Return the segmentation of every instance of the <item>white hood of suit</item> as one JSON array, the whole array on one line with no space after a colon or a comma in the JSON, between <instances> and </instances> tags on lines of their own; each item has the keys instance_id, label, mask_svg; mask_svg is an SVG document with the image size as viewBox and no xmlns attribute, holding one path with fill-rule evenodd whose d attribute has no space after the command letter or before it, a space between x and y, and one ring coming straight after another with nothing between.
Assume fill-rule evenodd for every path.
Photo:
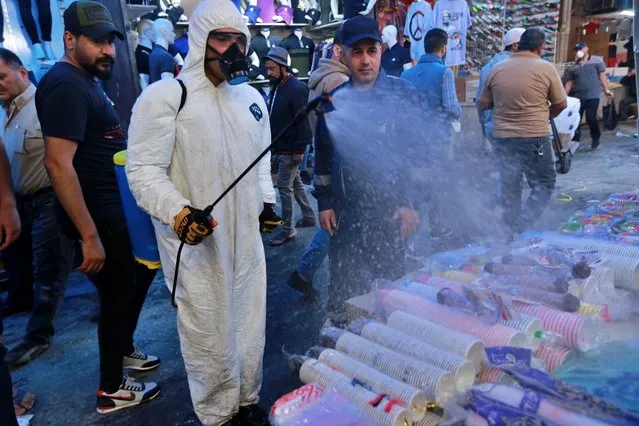
<instances>
[{"instance_id":1,"label":"white hood of suit","mask_svg":"<svg viewBox=\"0 0 639 426\"><path fill-rule=\"evenodd\" d=\"M229 0L203 0L196 8L189 19L189 38L188 40L189 48L187 56L185 60L185 64L180 74L180 78L195 83L195 87L199 84L210 85L212 84L205 75L204 70L204 60L207 42L210 32L224 28L232 28L245 34L247 38L247 50L250 43L251 36L248 28L242 16L235 5Z\"/></svg>"}]
</instances>

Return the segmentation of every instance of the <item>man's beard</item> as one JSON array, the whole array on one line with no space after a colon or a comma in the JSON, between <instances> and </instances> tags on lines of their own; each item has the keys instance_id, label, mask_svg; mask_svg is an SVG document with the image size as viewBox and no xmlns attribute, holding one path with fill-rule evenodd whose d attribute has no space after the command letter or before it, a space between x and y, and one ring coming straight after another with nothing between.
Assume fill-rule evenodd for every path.
<instances>
[{"instance_id":1,"label":"man's beard","mask_svg":"<svg viewBox=\"0 0 639 426\"><path fill-rule=\"evenodd\" d=\"M104 81L108 80L112 77L114 60L109 57L104 57L97 60L91 64L81 64L84 69L90 74ZM105 64L109 66L105 69L98 67Z\"/></svg>"},{"instance_id":2,"label":"man's beard","mask_svg":"<svg viewBox=\"0 0 639 426\"><path fill-rule=\"evenodd\" d=\"M273 77L269 77L270 84L273 86L277 86L278 85L282 82L283 78L281 76L277 78Z\"/></svg>"}]
</instances>

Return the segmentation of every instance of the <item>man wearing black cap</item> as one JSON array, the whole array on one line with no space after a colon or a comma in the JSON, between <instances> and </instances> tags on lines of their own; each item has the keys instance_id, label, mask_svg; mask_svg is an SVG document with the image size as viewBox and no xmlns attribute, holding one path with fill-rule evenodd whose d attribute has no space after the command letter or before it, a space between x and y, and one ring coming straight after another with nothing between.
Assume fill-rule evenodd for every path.
<instances>
[{"instance_id":1,"label":"man wearing black cap","mask_svg":"<svg viewBox=\"0 0 639 426\"><path fill-rule=\"evenodd\" d=\"M306 148L311 142L312 134L308 118L303 118L287 132L273 148L274 160L277 165L277 186L281 196L283 222L282 229L271 241L271 245L278 246L296 238L296 227L314 227L316 223L315 215L310 203L300 176L299 168ZM299 81L290 71L288 66L289 60L288 52L283 47L272 47L264 60L266 72L271 84L271 92L270 99L268 104L272 138L276 137L293 119L297 112L305 107L308 100L309 92L307 86ZM293 197L302 209L303 217L297 223L293 223Z\"/></svg>"},{"instance_id":2,"label":"man wearing black cap","mask_svg":"<svg viewBox=\"0 0 639 426\"><path fill-rule=\"evenodd\" d=\"M600 86L610 101L614 95L609 91L605 65L601 58L590 55L588 46L585 41L580 41L575 45L576 59L575 64L566 70L563 77L566 93L579 99L581 103L580 110L580 116L582 120L585 111L586 120L590 130L591 140L591 146L593 150L599 146L601 133L597 119L597 113L600 97ZM581 133L578 126L573 140L579 141Z\"/></svg>"},{"instance_id":3,"label":"man wearing black cap","mask_svg":"<svg viewBox=\"0 0 639 426\"><path fill-rule=\"evenodd\" d=\"M317 199L321 225L331 236L329 252L330 284L328 307L329 315L338 322L345 319L341 314L341 305L347 298L370 291L370 284L373 278L399 279L404 273L404 239L415 232L419 223L419 215L415 209L420 197L424 197L424 186L413 181L411 167L423 166L430 141L439 138L437 127L431 120L429 132L425 132L422 126L429 114L428 108L414 86L405 80L389 77L381 69L381 38L376 21L363 16L356 16L344 22L341 32L343 47L339 60L349 68L351 79L333 92L334 111L318 117L316 139L315 195Z\"/></svg>"},{"instance_id":4,"label":"man wearing black cap","mask_svg":"<svg viewBox=\"0 0 639 426\"><path fill-rule=\"evenodd\" d=\"M112 104L100 86L98 79L106 80L111 76L116 54L114 40L124 36L115 27L108 10L101 3L92 1L72 2L64 13L64 37L65 55L41 80L36 93L36 106L46 146L44 162L59 202L57 214L62 230L70 236L80 240L83 258L80 270L86 273L97 288L100 296L100 319L98 329L100 353L100 385L97 398L97 412L106 413L144 402L158 395L159 389L155 383L139 383L123 375L123 368L149 370L159 365L159 359L141 352L133 346L133 336L144 300L154 274L135 263L124 217L123 207L114 170L113 155L126 148L126 138Z\"/></svg>"}]
</instances>

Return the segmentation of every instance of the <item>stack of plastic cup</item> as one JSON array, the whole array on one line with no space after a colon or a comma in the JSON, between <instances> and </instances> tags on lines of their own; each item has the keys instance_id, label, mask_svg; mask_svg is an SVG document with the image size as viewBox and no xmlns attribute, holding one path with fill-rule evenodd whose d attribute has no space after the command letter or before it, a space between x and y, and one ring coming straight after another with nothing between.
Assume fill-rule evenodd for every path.
<instances>
[{"instance_id":1,"label":"stack of plastic cup","mask_svg":"<svg viewBox=\"0 0 639 426\"><path fill-rule=\"evenodd\" d=\"M475 374L475 369L472 362L461 356L438 348L379 323L372 322L363 327L361 332L361 336L371 341L393 350L399 353L419 360L426 363L443 369L452 373L455 377L456 389L463 392L467 390L473 385Z\"/></svg>"},{"instance_id":2,"label":"stack of plastic cup","mask_svg":"<svg viewBox=\"0 0 639 426\"><path fill-rule=\"evenodd\" d=\"M639 290L639 257L631 257L615 255L603 255L602 260L604 265L612 269L613 269L615 277L615 286L630 290Z\"/></svg>"},{"instance_id":3,"label":"stack of plastic cup","mask_svg":"<svg viewBox=\"0 0 639 426\"><path fill-rule=\"evenodd\" d=\"M524 334L527 338L533 351L539 348L544 329L541 322L538 318L520 313L520 318L505 321L500 319L501 323L508 327L518 330Z\"/></svg>"},{"instance_id":4,"label":"stack of plastic cup","mask_svg":"<svg viewBox=\"0 0 639 426\"><path fill-rule=\"evenodd\" d=\"M477 378L477 383L496 383L512 385L516 382L509 376L498 368L488 367L483 368Z\"/></svg>"},{"instance_id":5,"label":"stack of plastic cup","mask_svg":"<svg viewBox=\"0 0 639 426\"><path fill-rule=\"evenodd\" d=\"M391 350L346 331L337 341L336 349L356 359L360 360L386 374L425 391L429 400L443 403L451 398L455 389L454 376L449 372L440 368L403 356Z\"/></svg>"},{"instance_id":6,"label":"stack of plastic cup","mask_svg":"<svg viewBox=\"0 0 639 426\"><path fill-rule=\"evenodd\" d=\"M598 266L593 268L590 276L585 279L577 279L573 281L570 288L570 292L584 302L591 304L606 304L617 303L622 297L615 288L615 273L611 268L604 266Z\"/></svg>"},{"instance_id":7,"label":"stack of plastic cup","mask_svg":"<svg viewBox=\"0 0 639 426\"><path fill-rule=\"evenodd\" d=\"M439 275L448 280L464 283L468 284L473 282L477 277L476 275L467 272L455 270L449 270L437 275Z\"/></svg>"},{"instance_id":8,"label":"stack of plastic cup","mask_svg":"<svg viewBox=\"0 0 639 426\"><path fill-rule=\"evenodd\" d=\"M460 282L454 281L437 276L431 276L423 275L416 278L415 281L425 284L429 286L439 288L439 289L448 288L460 294L464 293L463 292L463 284Z\"/></svg>"},{"instance_id":9,"label":"stack of plastic cup","mask_svg":"<svg viewBox=\"0 0 639 426\"><path fill-rule=\"evenodd\" d=\"M616 243L594 238L586 237L575 237L556 232L527 232L522 235L522 239L539 238L552 245L564 248L571 248L583 250L589 250L612 255L626 256L635 258L639 258L639 247Z\"/></svg>"},{"instance_id":10,"label":"stack of plastic cup","mask_svg":"<svg viewBox=\"0 0 639 426\"><path fill-rule=\"evenodd\" d=\"M566 348L553 348L542 345L534 354L535 357L542 359L545 363L546 369L549 373L553 373L561 366L575 356L575 352L573 350Z\"/></svg>"},{"instance_id":11,"label":"stack of plastic cup","mask_svg":"<svg viewBox=\"0 0 639 426\"><path fill-rule=\"evenodd\" d=\"M427 301L398 290L383 290L378 293L378 304L388 313L398 310L404 311L470 335L477 337L488 347L495 346L508 346L529 348L528 340L524 334L516 330L500 324L488 325L478 318L439 304Z\"/></svg>"},{"instance_id":12,"label":"stack of plastic cup","mask_svg":"<svg viewBox=\"0 0 639 426\"><path fill-rule=\"evenodd\" d=\"M484 347L483 343L477 338L440 325L401 311L395 311L388 317L387 322L388 327L402 332L412 336L424 342L462 356L472 362L476 371L479 371L483 357Z\"/></svg>"},{"instance_id":13,"label":"stack of plastic cup","mask_svg":"<svg viewBox=\"0 0 639 426\"><path fill-rule=\"evenodd\" d=\"M395 405L384 399L379 405L373 406L370 402L379 399L378 395L360 386L355 386L350 379L337 371L322 363L314 359L310 359L305 361L300 370L300 379L305 383L318 383L328 389L334 389L351 401L355 403L375 424L393 426L403 426L412 422L412 417L406 408L399 405Z\"/></svg>"},{"instance_id":14,"label":"stack of plastic cup","mask_svg":"<svg viewBox=\"0 0 639 426\"><path fill-rule=\"evenodd\" d=\"M437 426L441 422L442 418L432 413L426 412L424 416L417 423L413 423L417 426Z\"/></svg>"},{"instance_id":15,"label":"stack of plastic cup","mask_svg":"<svg viewBox=\"0 0 639 426\"><path fill-rule=\"evenodd\" d=\"M411 410L415 416L425 413L428 400L424 391L399 381L376 370L361 362L351 358L340 352L330 349L326 349L320 355L318 360L323 363L347 376L358 380L369 385L377 391L388 394L393 399L402 400L402 404Z\"/></svg>"},{"instance_id":16,"label":"stack of plastic cup","mask_svg":"<svg viewBox=\"0 0 639 426\"><path fill-rule=\"evenodd\" d=\"M400 290L415 296L437 303L438 301L438 294L441 289L427 285L417 282L412 281L404 283L400 286Z\"/></svg>"},{"instance_id":17,"label":"stack of plastic cup","mask_svg":"<svg viewBox=\"0 0 639 426\"><path fill-rule=\"evenodd\" d=\"M592 349L597 346L596 330L596 326L589 318L576 314L564 312L541 305L529 304L515 301L512 305L513 309L521 313L537 317L542 321L544 330L554 332L564 337L564 345L569 348L587 351Z\"/></svg>"}]
</instances>

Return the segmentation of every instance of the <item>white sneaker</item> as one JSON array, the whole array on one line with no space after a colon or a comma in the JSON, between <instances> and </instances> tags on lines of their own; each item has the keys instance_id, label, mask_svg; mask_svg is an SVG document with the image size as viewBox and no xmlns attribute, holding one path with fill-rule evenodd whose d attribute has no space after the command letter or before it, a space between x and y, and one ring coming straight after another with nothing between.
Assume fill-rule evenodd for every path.
<instances>
[{"instance_id":1,"label":"white sneaker","mask_svg":"<svg viewBox=\"0 0 639 426\"><path fill-rule=\"evenodd\" d=\"M149 355L145 354L136 347L133 353L123 358L123 369L131 369L143 371L150 370L155 368L160 365L160 360L157 356Z\"/></svg>"},{"instance_id":2,"label":"white sneaker","mask_svg":"<svg viewBox=\"0 0 639 426\"><path fill-rule=\"evenodd\" d=\"M125 408L130 407L152 400L159 394L160 390L157 384L152 382L143 383L137 382L125 375L119 389L113 393L109 393L99 390L97 394L97 402L96 409L98 413L105 414Z\"/></svg>"}]
</instances>

